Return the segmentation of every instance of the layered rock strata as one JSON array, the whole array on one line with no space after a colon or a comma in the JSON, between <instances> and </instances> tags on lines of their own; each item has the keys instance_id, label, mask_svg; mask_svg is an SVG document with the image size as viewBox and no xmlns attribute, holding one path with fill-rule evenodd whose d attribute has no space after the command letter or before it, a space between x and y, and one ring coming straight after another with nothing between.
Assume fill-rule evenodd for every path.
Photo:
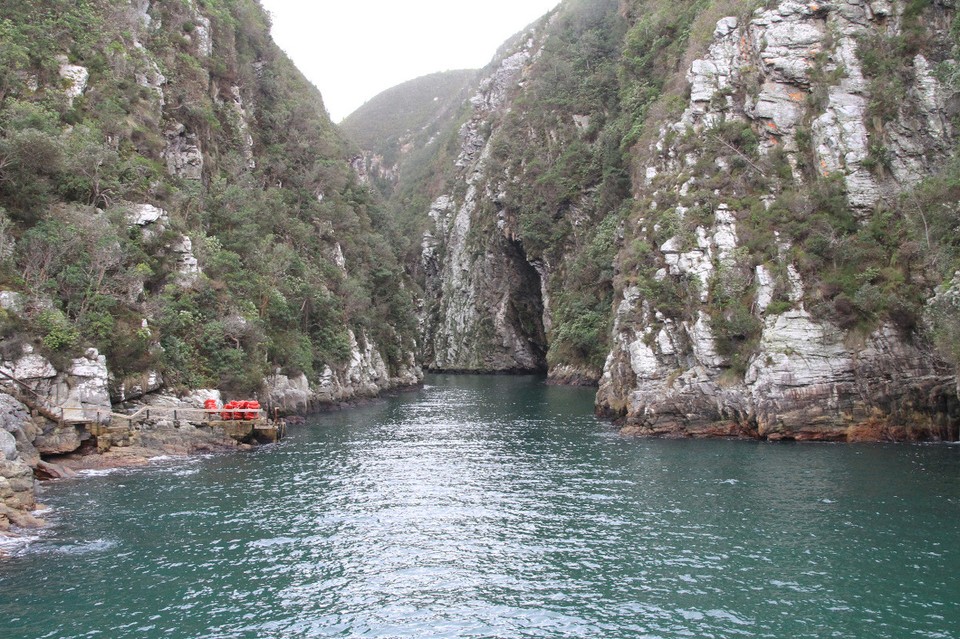
<instances>
[{"instance_id":1,"label":"layered rock strata","mask_svg":"<svg viewBox=\"0 0 960 639\"><path fill-rule=\"evenodd\" d=\"M497 207L501 189L487 178L487 170L491 152L490 122L509 105L508 99L522 82L529 64L539 50L532 36L514 52L502 59L489 76L482 81L478 92L471 100L472 116L460 129L456 182L463 190L463 194L451 193L437 197L429 212L434 227L422 237L422 268L425 275L426 311L423 329L425 366L431 370L488 372L534 371L546 370L546 342L540 273L527 260L522 244L504 221L491 222L490 206Z\"/></svg>"},{"instance_id":2,"label":"layered rock strata","mask_svg":"<svg viewBox=\"0 0 960 639\"><path fill-rule=\"evenodd\" d=\"M718 341L708 302L747 251L738 235L737 220L747 212L734 210L736 194L719 189L712 194L719 202L691 238L673 237L655 249L662 268L655 280L691 283L702 306L684 318L662 309L636 284L621 288L613 331L614 347L607 360L597 400L598 412L623 419L627 433L679 436L732 436L808 440L914 439L955 437L958 411L955 377L920 334L908 335L889 324L881 324L867 336L858 336L804 308L810 289L789 257L789 242L780 242L780 282L771 276L772 265L759 265L752 274L753 314L761 326L758 342L740 372ZM690 101L680 120L663 130L645 174L654 202L666 192L685 194L697 186L695 167L705 158L703 150L681 151L677 139L690 133L708 140L722 123L739 122L758 132L760 154L783 153L800 185L801 136L809 133L816 163L823 175L842 179L849 209L861 219L882 201L912 186L948 155L953 137L943 91L921 54L912 60L915 104L884 126L889 174L882 179L868 169L870 142L867 107L870 96L856 50L865 37L899 33L901 4L849 0L832 4L783 2L744 21L733 16L719 21L707 57L694 62L689 73ZM737 149L731 147L714 161L724 171L737 159ZM691 209L678 204L674 213L682 222ZM765 200L768 209L778 195L773 192ZM780 303L773 305L774 288L779 288Z\"/></svg>"}]
</instances>

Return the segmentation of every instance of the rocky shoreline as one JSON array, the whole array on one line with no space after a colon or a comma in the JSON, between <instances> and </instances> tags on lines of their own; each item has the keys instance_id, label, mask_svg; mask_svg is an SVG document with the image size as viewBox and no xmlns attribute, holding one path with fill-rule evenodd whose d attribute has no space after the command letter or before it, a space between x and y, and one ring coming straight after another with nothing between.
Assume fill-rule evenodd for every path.
<instances>
[{"instance_id":1,"label":"rocky shoreline","mask_svg":"<svg viewBox=\"0 0 960 639\"><path fill-rule=\"evenodd\" d=\"M25 405L11 396L0 393L0 537L16 537L24 531L44 526L45 522L38 514L39 482L76 477L81 471L100 470L143 466L160 457L184 457L201 454L252 450L255 446L236 441L220 428L163 420L138 425L120 445L105 446L81 427L54 423L34 413Z\"/></svg>"},{"instance_id":2,"label":"rocky shoreline","mask_svg":"<svg viewBox=\"0 0 960 639\"><path fill-rule=\"evenodd\" d=\"M46 525L36 498L40 482L74 478L86 471L99 471L146 466L158 459L255 450L259 445L238 442L222 429L211 425L159 419L138 425L120 438L106 434L102 442L74 425L57 424L33 412L25 404L10 396L0 392L0 534L0 538L16 538L26 532ZM422 382L398 385L378 395L357 395L335 402L312 402L299 408L307 408L285 418L291 424L303 424L306 415L327 411L344 410L380 401L383 397L422 389ZM211 391L198 391L189 397L180 399L160 394L146 398L150 405L162 408L194 406L208 395Z\"/></svg>"}]
</instances>

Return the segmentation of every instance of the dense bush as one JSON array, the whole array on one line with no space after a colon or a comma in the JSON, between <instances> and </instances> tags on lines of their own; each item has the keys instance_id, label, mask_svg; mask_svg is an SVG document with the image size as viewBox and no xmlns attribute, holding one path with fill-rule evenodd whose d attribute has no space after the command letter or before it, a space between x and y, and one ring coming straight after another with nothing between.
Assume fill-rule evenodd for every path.
<instances>
[{"instance_id":1,"label":"dense bush","mask_svg":"<svg viewBox=\"0 0 960 639\"><path fill-rule=\"evenodd\" d=\"M396 258L397 234L382 202L359 183L347 164L354 151L330 122L319 94L270 41L268 17L256 0L201 0L197 3L153 3L150 11L159 29L145 29L127 1L115 0L15 2L0 0L0 201L4 222L0 247L5 284L30 294L29 322L16 330L34 335L49 354L73 355L92 344L105 352L116 376L157 368L170 384L254 390L273 367L312 375L348 360L350 327L380 344L389 364L398 366L415 342L409 281ZM180 125L198 138L204 161L202 180L183 180L167 173L164 132ZM89 69L88 89L69 104L58 72L63 57ZM126 218L132 202L160 205L169 213L165 228L132 228ZM172 247L183 235L191 238L203 272L192 284L181 277ZM231 93L239 86L251 120L253 166ZM210 21L214 55L205 57L198 48L198 8ZM155 64L165 78L163 108L155 91L135 81L137 74L152 73ZM332 260L338 250L346 257L346 274Z\"/></svg>"}]
</instances>

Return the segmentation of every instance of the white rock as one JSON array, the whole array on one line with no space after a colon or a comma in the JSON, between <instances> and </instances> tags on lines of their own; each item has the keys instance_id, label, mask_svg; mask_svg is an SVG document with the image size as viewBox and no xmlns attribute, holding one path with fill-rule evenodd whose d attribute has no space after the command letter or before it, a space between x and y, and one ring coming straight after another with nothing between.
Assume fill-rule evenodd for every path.
<instances>
[{"instance_id":1,"label":"white rock","mask_svg":"<svg viewBox=\"0 0 960 639\"><path fill-rule=\"evenodd\" d=\"M0 291L0 306L3 310L18 314L22 314L25 308L23 296L22 294L17 292L3 290L5 291Z\"/></svg>"},{"instance_id":2,"label":"white rock","mask_svg":"<svg viewBox=\"0 0 960 639\"><path fill-rule=\"evenodd\" d=\"M650 346L646 344L642 337L630 343L629 348L631 366L635 375L640 379L650 378L655 376L659 368L659 361L656 354Z\"/></svg>"},{"instance_id":3,"label":"white rock","mask_svg":"<svg viewBox=\"0 0 960 639\"><path fill-rule=\"evenodd\" d=\"M762 265L758 265L755 270L757 286L757 298L756 305L758 312L764 313L772 301L775 290L775 279L766 267Z\"/></svg>"},{"instance_id":4,"label":"white rock","mask_svg":"<svg viewBox=\"0 0 960 639\"><path fill-rule=\"evenodd\" d=\"M177 255L177 271L178 275L177 280L180 285L184 286L188 286L193 284L202 272L199 266L199 263L193 252L192 240L186 235L182 235L180 239L171 246L171 250Z\"/></svg>"},{"instance_id":5,"label":"white rock","mask_svg":"<svg viewBox=\"0 0 960 639\"><path fill-rule=\"evenodd\" d=\"M785 389L831 383L850 382L853 378L853 363L842 341L842 334L825 325L813 321L805 310L792 310L766 320L761 338L758 355L753 359L746 376L746 382L751 388L753 395L758 398L782 395Z\"/></svg>"},{"instance_id":6,"label":"white rock","mask_svg":"<svg viewBox=\"0 0 960 639\"><path fill-rule=\"evenodd\" d=\"M213 400L217 402L219 407L223 405L223 398L220 390L216 389L194 389L186 396L179 400L179 406L186 408L195 408L202 409L207 400Z\"/></svg>"},{"instance_id":7,"label":"white rock","mask_svg":"<svg viewBox=\"0 0 960 639\"><path fill-rule=\"evenodd\" d=\"M49 361L44 357L38 354L34 354L31 346L28 352L25 348L25 354L15 361L12 366L5 363L1 370L21 381L42 380L51 379L57 376L57 371Z\"/></svg>"},{"instance_id":8,"label":"white rock","mask_svg":"<svg viewBox=\"0 0 960 639\"><path fill-rule=\"evenodd\" d=\"M150 204L134 204L130 206L125 218L129 227L138 226L143 227L158 222L167 222L169 219L165 210Z\"/></svg>"},{"instance_id":9,"label":"white rock","mask_svg":"<svg viewBox=\"0 0 960 639\"><path fill-rule=\"evenodd\" d=\"M18 453L16 440L14 436L5 430L0 429L0 459L4 459L8 461L12 461L18 458L19 454Z\"/></svg>"},{"instance_id":10,"label":"white rock","mask_svg":"<svg viewBox=\"0 0 960 639\"><path fill-rule=\"evenodd\" d=\"M310 407L313 394L308 378L303 373L294 377L285 376L279 371L265 380L265 394L270 405L278 407L284 411L297 413L306 412ZM324 376L327 381L328 387L332 386L333 371L327 366L324 371ZM332 395L327 401L334 401Z\"/></svg>"},{"instance_id":11,"label":"white rock","mask_svg":"<svg viewBox=\"0 0 960 639\"><path fill-rule=\"evenodd\" d=\"M102 355L96 349L90 348L83 357L72 360L68 373L68 382L70 386L70 395L66 406L73 402L83 405L91 405L104 408L108 413L111 406L109 390L109 373L106 362L106 357Z\"/></svg>"},{"instance_id":12,"label":"white rock","mask_svg":"<svg viewBox=\"0 0 960 639\"><path fill-rule=\"evenodd\" d=\"M196 134L187 132L182 124L177 124L165 132L167 146L164 155L167 164L168 174L188 180L201 180L204 167L203 153Z\"/></svg>"},{"instance_id":13,"label":"white rock","mask_svg":"<svg viewBox=\"0 0 960 639\"><path fill-rule=\"evenodd\" d=\"M698 314L698 319L692 326L686 324L688 334L690 338L692 349L697 362L707 367L714 368L719 368L725 365L726 359L718 354L716 350L715 339L713 335L709 317L702 309Z\"/></svg>"},{"instance_id":14,"label":"white rock","mask_svg":"<svg viewBox=\"0 0 960 639\"><path fill-rule=\"evenodd\" d=\"M66 84L64 91L70 105L72 107L74 99L81 96L86 88L89 77L89 71L83 66L69 64L65 55L58 58L60 62L59 74Z\"/></svg>"}]
</instances>

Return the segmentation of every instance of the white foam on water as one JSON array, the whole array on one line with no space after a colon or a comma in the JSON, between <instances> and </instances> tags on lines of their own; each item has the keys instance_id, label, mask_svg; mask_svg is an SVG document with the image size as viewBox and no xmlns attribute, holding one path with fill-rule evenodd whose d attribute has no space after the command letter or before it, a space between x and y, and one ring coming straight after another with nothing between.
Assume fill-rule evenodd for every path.
<instances>
[{"instance_id":1,"label":"white foam on water","mask_svg":"<svg viewBox=\"0 0 960 639\"><path fill-rule=\"evenodd\" d=\"M98 539L90 541L81 542L55 547L51 549L55 554L70 555L83 555L107 551L117 546L118 542L115 540L105 539Z\"/></svg>"},{"instance_id":2,"label":"white foam on water","mask_svg":"<svg viewBox=\"0 0 960 639\"><path fill-rule=\"evenodd\" d=\"M122 468L108 468L104 469L91 469L81 470L77 472L78 476L85 477L99 477L111 475L123 470Z\"/></svg>"},{"instance_id":3,"label":"white foam on water","mask_svg":"<svg viewBox=\"0 0 960 639\"><path fill-rule=\"evenodd\" d=\"M289 537L279 537L275 538L257 540L249 543L249 545L256 548L265 548L275 546L287 545L296 543L301 540Z\"/></svg>"},{"instance_id":4,"label":"white foam on water","mask_svg":"<svg viewBox=\"0 0 960 639\"><path fill-rule=\"evenodd\" d=\"M36 534L9 534L11 535L0 534L0 557L19 554L33 544L41 539L40 535Z\"/></svg>"}]
</instances>

